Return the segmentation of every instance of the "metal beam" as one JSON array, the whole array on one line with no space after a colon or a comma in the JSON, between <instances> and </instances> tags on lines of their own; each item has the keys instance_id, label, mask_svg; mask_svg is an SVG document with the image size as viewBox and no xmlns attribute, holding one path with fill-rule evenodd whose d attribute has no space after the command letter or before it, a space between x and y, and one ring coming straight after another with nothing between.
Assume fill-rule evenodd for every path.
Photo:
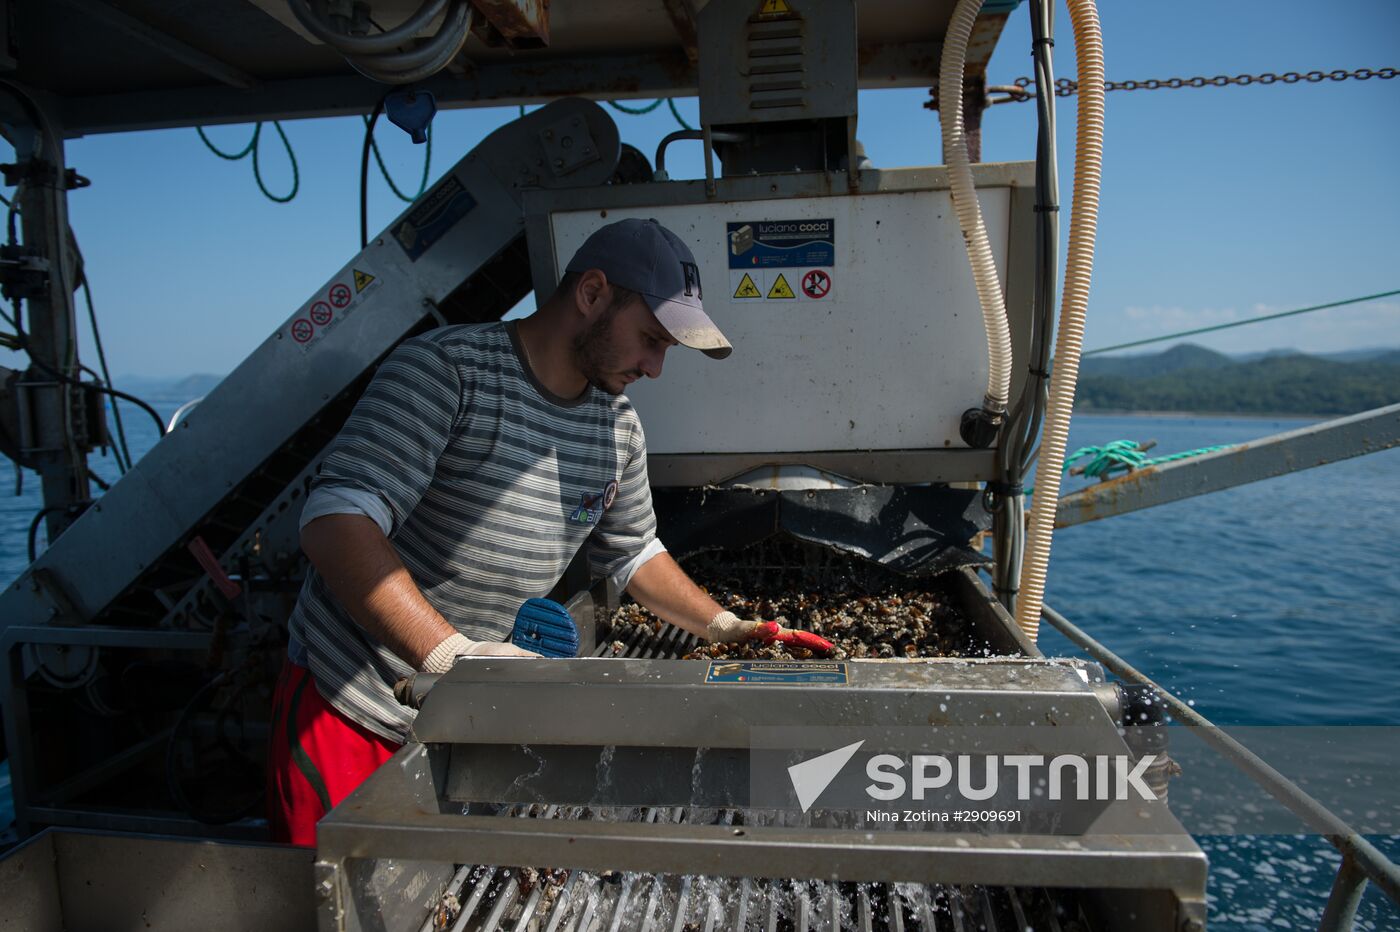
<instances>
[{"instance_id":1,"label":"metal beam","mask_svg":"<svg viewBox=\"0 0 1400 932\"><path fill-rule=\"evenodd\" d=\"M213 86L178 88L61 99L60 119L69 137L98 133L367 114L384 93L384 86L349 71L343 73L263 83L252 90ZM542 104L559 97L580 96L598 100L696 96L698 84L697 70L679 45L671 50L633 56L615 55L545 58L522 53L509 59L473 62L471 74L464 78L441 74L420 85L434 93L439 109ZM927 85L941 52L941 42L860 48L859 71L860 87L913 87Z\"/></svg>"},{"instance_id":2,"label":"metal beam","mask_svg":"<svg viewBox=\"0 0 1400 932\"><path fill-rule=\"evenodd\" d=\"M229 86L246 90L256 88L261 84L256 78L100 0L61 0L83 14L151 47L173 59L191 67Z\"/></svg>"},{"instance_id":3,"label":"metal beam","mask_svg":"<svg viewBox=\"0 0 1400 932\"><path fill-rule=\"evenodd\" d=\"M665 9L673 24L689 61L693 64L698 61L698 37L693 0L664 0Z\"/></svg>"},{"instance_id":4,"label":"metal beam","mask_svg":"<svg viewBox=\"0 0 1400 932\"><path fill-rule=\"evenodd\" d=\"M988 480L994 478L995 468L993 450L959 449L853 451L757 454L664 454L653 456L647 464L652 485L667 487L699 487L731 478L762 467L790 464L807 466L867 482L885 484Z\"/></svg>"},{"instance_id":5,"label":"metal beam","mask_svg":"<svg viewBox=\"0 0 1400 932\"><path fill-rule=\"evenodd\" d=\"M1184 499L1400 446L1400 403L1274 435L1201 456L1137 470L1061 498L1058 506L1055 527L1066 527Z\"/></svg>"}]
</instances>

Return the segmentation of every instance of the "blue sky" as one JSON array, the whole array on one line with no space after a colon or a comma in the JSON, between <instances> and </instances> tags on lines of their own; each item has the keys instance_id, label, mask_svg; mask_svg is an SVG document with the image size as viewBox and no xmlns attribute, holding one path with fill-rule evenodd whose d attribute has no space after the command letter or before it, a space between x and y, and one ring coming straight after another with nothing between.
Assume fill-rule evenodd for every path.
<instances>
[{"instance_id":1,"label":"blue sky","mask_svg":"<svg viewBox=\"0 0 1400 932\"><path fill-rule=\"evenodd\" d=\"M1106 161L1098 247L1086 343L1087 348L1400 287L1400 80L1125 92L1108 95ZM193 129L88 137L68 142L68 163L94 182L69 196L72 224L84 250L113 373L164 376L229 371L358 249L359 119L286 122L300 170L300 195L289 205L272 204L257 191L248 161L225 163L206 151ZM1290 0L1101 4L1110 80L1400 65L1400 5L1387 0L1324 5ZM1228 353L1291 347L1318 352L1400 344L1400 298L1197 338ZM925 165L940 161L937 115L922 108L925 90L862 92L859 134L877 167ZM514 107L443 112L437 119L432 171L435 179L489 131L515 115ZM1034 156L1033 105L1026 103L994 107L984 119L984 159L1016 161ZM989 69L992 84L1030 73L1028 24L1024 8L1015 13ZM423 152L384 120L378 136L400 187L416 186ZM615 115L625 139L649 153L675 123L664 106L647 117ZM284 193L292 181L286 156L269 126L261 155L270 189ZM1075 98L1059 99L1063 195L1071 193ZM371 178L371 232L385 226L403 207L376 174ZM1067 12L1057 15L1057 75L1073 76L1073 46ZM701 174L698 146L681 145L668 158L675 178ZM252 131L246 126L211 128L210 136L226 149L240 149ZM19 359L0 350L0 365L20 366ZM679 104L694 124L694 99ZM84 329L83 359L95 361Z\"/></svg>"}]
</instances>

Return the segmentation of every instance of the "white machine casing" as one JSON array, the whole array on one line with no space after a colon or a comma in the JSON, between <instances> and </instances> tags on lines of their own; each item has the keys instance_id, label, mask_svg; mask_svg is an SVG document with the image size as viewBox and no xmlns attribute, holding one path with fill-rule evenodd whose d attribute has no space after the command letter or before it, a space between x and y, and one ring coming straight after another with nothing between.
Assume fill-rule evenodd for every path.
<instances>
[{"instance_id":1,"label":"white machine casing","mask_svg":"<svg viewBox=\"0 0 1400 932\"><path fill-rule=\"evenodd\" d=\"M942 168L865 172L859 194L825 183L826 175L798 175L720 179L717 198L704 197L704 185L634 185L567 192L542 219L531 218L532 263L537 293L547 293L576 249L598 226L628 217L654 218L690 244L699 266L706 311L731 341L735 352L722 362L678 347L667 354L661 379L635 382L627 391L645 427L650 458L704 454L779 454L782 462L804 452L966 450L958 432L961 414L982 403L988 368L987 340L974 282ZM978 191L999 272L1007 290L1018 365L1014 392L1021 382L1033 268L1030 164L978 165ZM831 265L802 265L813 256L796 249L792 267L752 265L752 225L779 221L831 223ZM665 203L633 203L649 191L667 195ZM818 196L785 196L802 186L824 189ZM549 231L547 255L538 245L543 222ZM816 270L810 291L802 284Z\"/></svg>"}]
</instances>

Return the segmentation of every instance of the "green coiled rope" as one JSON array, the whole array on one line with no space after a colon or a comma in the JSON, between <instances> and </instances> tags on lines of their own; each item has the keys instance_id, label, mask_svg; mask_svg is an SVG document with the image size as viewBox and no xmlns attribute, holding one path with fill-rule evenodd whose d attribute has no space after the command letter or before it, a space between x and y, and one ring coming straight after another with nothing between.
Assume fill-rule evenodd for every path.
<instances>
[{"instance_id":1,"label":"green coiled rope","mask_svg":"<svg viewBox=\"0 0 1400 932\"><path fill-rule=\"evenodd\" d=\"M195 127L200 138L209 150L219 157L229 161L239 161L251 153L254 177L261 192L270 200L276 203L287 203L293 200L299 191L299 170L295 154L285 133L277 120L271 122L277 132L288 155L291 166L293 178L291 191L285 196L274 195L267 187L261 175L259 150L262 122L256 124L251 138L246 146L237 153L231 153L220 150L206 135L202 126Z\"/></svg>"},{"instance_id":2,"label":"green coiled rope","mask_svg":"<svg viewBox=\"0 0 1400 932\"><path fill-rule=\"evenodd\" d=\"M1128 440L1117 440L1101 446L1088 446L1080 448L1066 457L1064 469L1066 474L1078 460L1088 458L1089 462L1082 470L1084 475L1094 478L1107 478L1116 472L1125 472L1202 455L1230 448L1233 444L1214 445L1152 458L1148 458L1137 442Z\"/></svg>"}]
</instances>

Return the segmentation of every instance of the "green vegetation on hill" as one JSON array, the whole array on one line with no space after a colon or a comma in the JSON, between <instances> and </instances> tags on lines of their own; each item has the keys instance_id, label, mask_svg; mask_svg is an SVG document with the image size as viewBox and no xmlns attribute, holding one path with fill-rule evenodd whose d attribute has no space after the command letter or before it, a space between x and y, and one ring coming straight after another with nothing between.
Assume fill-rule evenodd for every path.
<instances>
[{"instance_id":1,"label":"green vegetation on hill","mask_svg":"<svg viewBox=\"0 0 1400 932\"><path fill-rule=\"evenodd\" d=\"M1400 351L1390 351L1363 361L1349 362L1329 360L1301 354L1273 355L1241 363L1204 348L1183 344L1159 354L1085 360L1076 394L1076 410L1193 411L1252 413L1347 414L1400 402Z\"/></svg>"}]
</instances>

